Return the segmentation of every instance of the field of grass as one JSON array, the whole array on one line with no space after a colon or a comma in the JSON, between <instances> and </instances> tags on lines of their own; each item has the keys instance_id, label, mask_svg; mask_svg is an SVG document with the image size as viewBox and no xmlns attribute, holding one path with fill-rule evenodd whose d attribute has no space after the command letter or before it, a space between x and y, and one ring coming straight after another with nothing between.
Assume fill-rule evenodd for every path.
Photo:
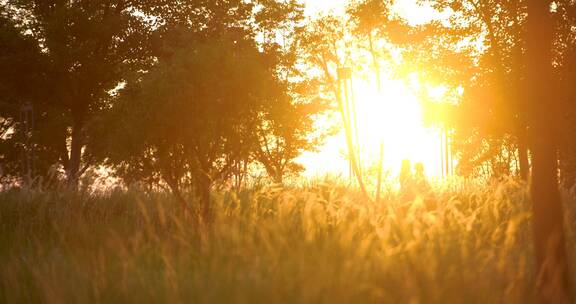
<instances>
[{"instance_id":1,"label":"field of grass","mask_svg":"<svg viewBox=\"0 0 576 304\"><path fill-rule=\"evenodd\" d=\"M210 229L199 231L169 194L148 195L135 190L101 196L13 191L0 194L0 303L79 303L83 302L123 303L533 303L535 280L530 225L530 206L525 186L511 181L501 183L482 186L461 186L436 190L410 201L390 193L382 202L367 202L357 193L336 184L321 182L295 188L263 187L249 190L214 194L216 220ZM567 226L570 252L575 250L574 201L567 201Z\"/></svg>"}]
</instances>

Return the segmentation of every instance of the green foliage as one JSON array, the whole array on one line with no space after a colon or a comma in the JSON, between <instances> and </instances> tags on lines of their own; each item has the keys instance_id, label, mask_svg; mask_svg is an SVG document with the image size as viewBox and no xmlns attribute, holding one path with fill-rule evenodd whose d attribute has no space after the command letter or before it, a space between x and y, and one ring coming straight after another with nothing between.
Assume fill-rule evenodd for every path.
<instances>
[{"instance_id":1,"label":"green foliage","mask_svg":"<svg viewBox=\"0 0 576 304\"><path fill-rule=\"evenodd\" d=\"M113 161L123 161L123 158L136 156L159 162L158 169L178 180L189 171L196 175L205 174L212 180L219 180L228 177L231 163L247 155L254 143L254 131L265 102L276 96L281 97L282 92L274 78L274 66L265 55L259 52L254 44L242 38L236 40L234 36L226 35L176 49L169 58L163 59L138 83L130 85L122 95L119 103L113 111L118 112L111 120L117 142L110 148L125 147L125 153L119 153L119 158L114 158L115 151L109 151ZM178 174L171 170L182 170Z\"/></svg>"},{"instance_id":2,"label":"green foliage","mask_svg":"<svg viewBox=\"0 0 576 304\"><path fill-rule=\"evenodd\" d=\"M53 141L62 133L62 117L54 116L49 104L50 92L46 79L45 71L47 64L41 53L41 49L32 35L22 33L18 27L17 22L10 17L10 12L5 9L0 9L0 134L0 181L5 182L20 177L22 170L21 154L23 150L30 150L41 156L35 163L40 175L45 177L49 167L58 161L57 145ZM21 119L22 106L26 103L34 103L38 113L33 122L39 127L31 134L25 134ZM35 145L31 145L24 140L24 136L32 136L35 140ZM50 116L41 114L50 112Z\"/></svg>"},{"instance_id":3,"label":"green foliage","mask_svg":"<svg viewBox=\"0 0 576 304\"><path fill-rule=\"evenodd\" d=\"M2 2L0 9L3 20L10 18L8 22L2 21L2 41L13 43L2 50L2 61L11 64L6 68L2 66L2 79L9 79L8 85L12 85L10 98L17 106L30 101L34 106L38 132L33 137L38 162L50 163L44 169L53 165L60 165L66 169L69 181L74 185L81 174L81 165L90 165L90 160L81 153L86 144L85 125L105 107L109 93L127 74L143 68L150 63L150 49L147 45L152 27L141 17L135 14L134 10L152 5L149 1L26 1L13 0ZM8 145L13 147L18 144L20 129L15 123L16 135L11 137ZM1 113L1 117L15 117L5 113ZM70 149L67 141L70 136L71 142ZM18 162L12 158L5 161ZM48 126L58 126L51 130Z\"/></svg>"},{"instance_id":4,"label":"green foliage","mask_svg":"<svg viewBox=\"0 0 576 304\"><path fill-rule=\"evenodd\" d=\"M574 86L574 79L576 79L576 33L573 28L576 23L576 3L573 1L555 1L556 7L556 13L554 16L554 21L557 28L557 33L554 43L555 47L554 52L554 61L556 65L555 73L558 78L558 96L560 100L559 110L561 114L559 122L559 127L562 131L559 137L559 153L561 176L561 181L567 189L576 185L576 143L573 139L576 133L576 86Z\"/></svg>"},{"instance_id":5,"label":"green foliage","mask_svg":"<svg viewBox=\"0 0 576 304\"><path fill-rule=\"evenodd\" d=\"M289 39L300 27L304 7L295 1L259 1L251 2L235 0L199 1L29 1L10 0L1 3L0 54L2 105L0 114L3 178L21 177L20 159L24 150L34 150L39 175L47 175L51 168L64 169L72 186L87 168L109 162L119 167L128 180L142 180L158 183L161 169L174 186L185 176L202 174L210 182L228 178L232 167L239 168L239 163L261 162L276 180L302 169L292 161L304 150L311 150L318 144L319 134L313 136L312 117L322 111L319 100L305 97L312 84L295 67L298 60ZM25 134L18 121L19 107L29 100L33 104L36 124L32 136ZM274 38L258 42L257 36L276 37L280 31L284 35L282 45ZM160 158L173 158L159 167ZM111 138L116 133L118 145ZM117 100L124 104L115 107Z\"/></svg>"},{"instance_id":6,"label":"green foliage","mask_svg":"<svg viewBox=\"0 0 576 304\"><path fill-rule=\"evenodd\" d=\"M253 29L233 27L219 32L181 28L173 30L161 48L155 65L142 77L131 82L120 93L114 105L93 129L92 138L96 139L95 146L101 160L113 166L128 183L139 181L163 181L183 201L182 190L193 190L207 205L209 187L247 173L247 165L259 162L273 179L280 182L286 174L298 173L302 168L293 161L305 150L312 150L318 145L321 136L314 134L313 116L323 111L321 100L307 97L311 84L295 68L296 63L290 48L279 49L272 41L259 46L253 38Z\"/></svg>"},{"instance_id":7,"label":"green foliage","mask_svg":"<svg viewBox=\"0 0 576 304\"><path fill-rule=\"evenodd\" d=\"M444 81L446 86L454 89L463 89L461 100L453 116L457 118L449 127L454 130L454 147L460 161L460 173L464 175L519 175L526 179L528 168L528 154L530 130L529 121L535 119L527 116L528 110L526 87L526 1L462 1L445 0L431 2L438 10L453 11L449 19L444 21L445 25L438 28L433 36L413 42L417 49L428 51L426 55L417 52L412 58L424 58L423 69L430 70L440 67L443 75L452 75L451 79L433 73L429 78ZM573 29L575 5L572 1L553 1L551 16L555 23L554 57L551 64L555 67L554 88L550 93L550 98L560 101L558 126L561 130L559 138L560 163L564 183L568 188L574 184L576 151L572 139L575 125L573 112L575 96L573 91L574 67L574 33ZM495 170L487 169L511 157L513 163L503 164L506 170L500 170L498 165L494 166ZM551 106L550 111L559 110Z\"/></svg>"},{"instance_id":8,"label":"green foliage","mask_svg":"<svg viewBox=\"0 0 576 304\"><path fill-rule=\"evenodd\" d=\"M458 155L459 163L459 174L470 176L486 175L491 176L512 175L525 177L528 165L526 140L528 127L526 113L524 89L525 83L525 67L523 58L525 50L525 30L526 10L525 3L521 1L460 1L444 0L429 2L440 11L451 12L446 20L428 25L421 26L421 30L412 34L416 37L407 55L416 62L421 77L438 85L444 85L448 90L446 101L457 101L457 106L443 115L437 116L438 124L445 128L449 129L454 143L452 147ZM514 154L518 156L513 159L520 159L507 166L510 170L484 170L491 165ZM419 32L426 33L422 37Z\"/></svg>"}]
</instances>

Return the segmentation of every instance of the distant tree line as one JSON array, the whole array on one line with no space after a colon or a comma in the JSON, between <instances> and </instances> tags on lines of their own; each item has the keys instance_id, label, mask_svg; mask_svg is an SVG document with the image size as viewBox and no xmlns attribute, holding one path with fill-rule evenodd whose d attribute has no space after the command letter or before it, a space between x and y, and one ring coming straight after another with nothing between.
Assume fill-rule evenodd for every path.
<instances>
[{"instance_id":1,"label":"distant tree line","mask_svg":"<svg viewBox=\"0 0 576 304\"><path fill-rule=\"evenodd\" d=\"M354 66L357 74L372 75L380 88L381 74L386 73L408 81L411 76L416 76L422 85L420 95L424 102L427 122L431 125L445 130L449 135L450 147L458 164L456 171L460 176L488 178L510 176L527 180L531 167L531 120L528 116L527 65L527 9L528 1L489 0L485 1L472 0L460 1L451 0L423 1L419 3L431 6L447 18L417 25L410 25L394 12L394 0L355 0L349 2L345 16L326 15L309 22L300 41L306 61L320 71L323 91L336 100L343 99L340 93L338 68ZM555 112L558 163L562 185L568 189L576 185L576 143L573 139L576 126L576 97L574 84L576 80L576 4L570 0L550 2L550 21L553 25L552 64L553 68L551 96L558 100L558 105L547 110ZM447 89L441 100L434 100L427 88L439 86Z\"/></svg>"},{"instance_id":2,"label":"distant tree line","mask_svg":"<svg viewBox=\"0 0 576 304\"><path fill-rule=\"evenodd\" d=\"M526 180L531 169L534 134L533 117L529 117L528 66L530 62L527 56L528 18L528 1L489 0L485 1L469 0L463 1L444 0L432 2L437 10L451 12L449 20L425 25L413 31L418 38L421 32L434 33L411 43L415 60L431 78L449 88L449 93L458 103L443 109L443 114L439 119L450 131L453 141L452 149L456 152L459 163L458 174L466 176L516 176ZM574 140L576 124L576 95L574 90L576 81L576 31L576 2L568 0L549 1L552 42L550 63L552 67L551 86L547 97L558 101L543 109L554 116L554 132L550 136L554 136L561 183L566 189L576 185L576 144ZM541 81L549 81L542 76Z\"/></svg>"},{"instance_id":3,"label":"distant tree line","mask_svg":"<svg viewBox=\"0 0 576 304\"><path fill-rule=\"evenodd\" d=\"M194 194L202 203L202 212L208 217L210 188L218 183L234 181L239 185L243 182L250 166L259 166L276 182L282 182L285 177L304 170L295 160L303 151L316 149L325 134L314 125L314 118L326 109L324 100L314 93L316 82L301 71L293 36L302 28L303 8L297 1L269 0L250 1L234 0L187 1L147 0L79 1L12 0L0 2L0 157L3 182L23 185L41 182L45 188L64 184L75 189L86 170L103 165L127 183L166 184L173 194L185 204L185 192Z\"/></svg>"},{"instance_id":4,"label":"distant tree line","mask_svg":"<svg viewBox=\"0 0 576 304\"><path fill-rule=\"evenodd\" d=\"M356 74L373 74L379 91L383 72L402 78L415 73L422 83L447 87L441 103L426 102L429 123L445 130L458 163L457 173L464 176L516 176L527 180L531 167L531 122L527 109L527 1L485 0L423 2L450 16L446 19L412 27L394 13L392 0L350 0L344 17L328 15L305 21L301 4L293 0L143 1L39 1L13 0L1 2L0 21L0 140L3 180L28 182L39 177L45 185L61 183L63 177L72 188L87 169L105 164L127 182L163 183L176 194L190 187L206 196L206 188L223 181L241 183L252 165L257 164L276 182L304 169L293 160L304 150L315 150L325 134L315 129L313 117L330 107L340 111L353 173L363 189L361 161L355 146L355 122L347 109L341 72L353 66ZM576 5L571 0L551 1L553 86L550 94L559 101L555 111L557 157L561 182L567 189L576 184L576 145L573 138L576 127L576 58Z\"/></svg>"}]
</instances>

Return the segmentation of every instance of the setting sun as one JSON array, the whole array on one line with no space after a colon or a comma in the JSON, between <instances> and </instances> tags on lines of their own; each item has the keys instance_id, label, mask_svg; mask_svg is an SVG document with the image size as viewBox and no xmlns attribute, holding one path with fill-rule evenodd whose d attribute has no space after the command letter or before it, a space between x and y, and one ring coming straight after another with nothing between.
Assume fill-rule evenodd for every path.
<instances>
[{"instance_id":1,"label":"setting sun","mask_svg":"<svg viewBox=\"0 0 576 304\"><path fill-rule=\"evenodd\" d=\"M394 176L398 174L403 160L409 160L412 164L423 163L425 174L431 177L440 177L443 173L443 158L441 132L437 129L424 126L422 101L418 97L418 87L422 85L415 78L408 81L392 78L392 70L381 71L380 89L378 89L377 80L373 73L368 76L359 74L352 68L352 84L350 95L353 120L353 135L361 167L369 168L382 162L383 170L388 174ZM305 167L307 176L319 176L327 174L345 175L351 171L348 158L345 128L329 140L315 153L305 153L299 158ZM408 21L412 26L435 20L442 20L446 15L435 10L428 5L422 5L413 0L393 2L392 12ZM340 16L344 14L349 1L335 1L305 0L308 14L314 16L330 13ZM430 92L436 100L441 100L445 90L441 87L435 87ZM330 123L343 126L342 118L334 115ZM370 56L357 50L352 50L351 57ZM388 67L394 64L384 62Z\"/></svg>"},{"instance_id":2,"label":"setting sun","mask_svg":"<svg viewBox=\"0 0 576 304\"><path fill-rule=\"evenodd\" d=\"M442 174L441 138L438 131L423 125L423 109L419 100L411 87L402 81L386 79L382 81L381 93L379 93L374 80L359 79L355 82L352 94L356 105L356 110L360 158L364 167L374 165L379 161L381 143L383 147L383 169L394 175L398 174L402 161L407 159L412 163L423 163L427 176L438 177ZM346 149L345 132L341 131L316 153L307 153L302 157L302 161L308 169L307 173L312 176L332 173L343 174L348 173L348 162L343 154ZM333 120L338 120L339 116L335 116Z\"/></svg>"},{"instance_id":3,"label":"setting sun","mask_svg":"<svg viewBox=\"0 0 576 304\"><path fill-rule=\"evenodd\" d=\"M402 81L386 81L382 86L382 93L373 95L369 90L358 89L358 115L360 139L364 151L370 155L369 160L376 160L381 142L384 147L383 163L385 168L389 168L395 171L399 170L402 160L408 160L414 163L420 162L424 164L427 174L437 176L441 174L440 137L434 130L425 127L422 120L423 116L421 103L412 91Z\"/></svg>"}]
</instances>

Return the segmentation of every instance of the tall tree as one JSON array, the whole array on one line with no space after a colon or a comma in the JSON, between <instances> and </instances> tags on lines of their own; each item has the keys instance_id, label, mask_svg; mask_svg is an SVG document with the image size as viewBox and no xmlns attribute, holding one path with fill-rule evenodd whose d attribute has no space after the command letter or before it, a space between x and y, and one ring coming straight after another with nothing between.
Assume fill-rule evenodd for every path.
<instances>
[{"instance_id":1,"label":"tall tree","mask_svg":"<svg viewBox=\"0 0 576 304\"><path fill-rule=\"evenodd\" d=\"M325 100L318 94L319 86L318 80L307 74L303 67L305 64L299 55L300 51L294 37L303 30L303 6L294 0L284 1L266 0L260 2L261 8L256 19L259 23L256 30L265 38L260 44L264 51L275 59L276 77L286 90L270 97L263 111L260 123L257 127L258 146L253 152L253 158L263 166L270 177L277 183L282 183L285 176L296 175L305 168L296 162L296 158L304 151L313 151L320 145L324 138L330 131L329 127L321 129L313 122L325 109Z\"/></svg>"},{"instance_id":2,"label":"tall tree","mask_svg":"<svg viewBox=\"0 0 576 304\"><path fill-rule=\"evenodd\" d=\"M294 60L280 50L277 42L265 40L259 42L255 36L283 24L282 18L293 18L288 14L268 14L274 10L256 9L249 2L239 1L218 1L214 3L204 3L202 15L191 19L192 24L184 25L179 23L169 24L157 40L157 63L145 75L128 83L126 88L119 93L115 104L99 124L107 128L95 128L92 137L107 139L100 142L100 158L115 168L126 180L159 179L167 185L184 207L197 209L204 220L211 221L210 192L213 186L229 180L243 170L242 166L258 160L274 178L280 180L289 168L297 168L293 160L303 150L311 148L314 144L309 137L312 130L311 115L316 112L314 102L297 100L297 92L289 87L299 84L282 75L292 73ZM186 192L191 192L197 199L198 205L189 205Z\"/></svg>"},{"instance_id":3,"label":"tall tree","mask_svg":"<svg viewBox=\"0 0 576 304\"><path fill-rule=\"evenodd\" d=\"M45 63L42 59L40 47L31 35L27 35L21 31L12 16L12 12L5 7L1 7L0 13L0 150L1 171L0 178L8 181L23 180L23 169L22 156L27 152L32 153L36 152L29 139L36 139L34 131L24 125L22 113L25 108L38 108L43 95L47 94L46 87L42 86L44 82L43 68Z\"/></svg>"},{"instance_id":4,"label":"tall tree","mask_svg":"<svg viewBox=\"0 0 576 304\"><path fill-rule=\"evenodd\" d=\"M175 50L171 56L162 60L140 83L132 84L122 95L123 101L115 108L116 116L111 121L117 121L115 141L128 153L113 155L123 150L110 151L111 160L121 166L137 168L144 162L150 163L182 203L187 204L183 192L189 183L201 204L202 217L210 219L210 189L214 183L228 178L232 172L234 163L245 158L254 142L254 132L266 93L276 90L277 86L273 81L271 68L253 45L246 40L227 35L191 44L187 47ZM124 121L118 122L122 116ZM125 138L133 138L128 142Z\"/></svg>"},{"instance_id":5,"label":"tall tree","mask_svg":"<svg viewBox=\"0 0 576 304\"><path fill-rule=\"evenodd\" d=\"M322 90L335 101L342 120L342 125L345 133L348 155L353 173L363 194L368 197L362 172L356 133L354 107L347 97L352 71L350 66L352 59L352 38L342 18L328 15L312 21L298 36L298 47L301 51L301 55L309 67L322 75Z\"/></svg>"},{"instance_id":6,"label":"tall tree","mask_svg":"<svg viewBox=\"0 0 576 304\"><path fill-rule=\"evenodd\" d=\"M523 54L525 53L526 6L524 1L492 0L485 1L471 0L462 1L443 0L431 2L438 10L448 10L452 12L447 22L449 26L439 33L444 36L452 36L451 43L454 50L462 49L463 44L478 48L473 52L468 53L474 56L472 63L477 69L452 87L462 86L464 90L460 111L460 116L479 117L456 125L456 145L462 156L470 155L475 160L462 159L461 165L470 167L481 166L485 163L501 163L506 169L502 173L507 175L515 173L511 169L511 164L504 164L498 159L507 159L509 155L514 155L516 172L522 179L526 180L529 172L527 137L528 124L524 114L526 106L526 97L523 89L526 76Z\"/></svg>"},{"instance_id":7,"label":"tall tree","mask_svg":"<svg viewBox=\"0 0 576 304\"><path fill-rule=\"evenodd\" d=\"M347 12L350 18L351 24L354 29L354 34L358 35L361 41L365 41L367 45L366 49L369 51L376 80L378 91L380 91L381 81L381 60L386 56L385 51L382 47L382 42L386 40L388 28L393 20L391 10L392 2L383 0L364 0L351 2L347 8Z\"/></svg>"},{"instance_id":8,"label":"tall tree","mask_svg":"<svg viewBox=\"0 0 576 304\"><path fill-rule=\"evenodd\" d=\"M325 110L324 101L318 97L314 98L310 92L318 88L308 82L285 84L290 92L274 97L277 102L269 102L265 105L260 122L256 128L258 144L253 153L255 160L262 164L270 177L277 183L282 183L285 176L296 175L305 169L302 165L296 162L296 158L306 151L314 151L322 142L326 135L330 133L330 128L324 128L320 129L315 126L314 120Z\"/></svg>"},{"instance_id":9,"label":"tall tree","mask_svg":"<svg viewBox=\"0 0 576 304\"><path fill-rule=\"evenodd\" d=\"M46 64L42 66L43 84L50 91L40 98L50 101L50 110L64 123L66 134L57 139L59 159L65 170L69 185L75 187L82 172L81 167L90 164L82 155L86 145L85 128L90 119L104 107L109 91L115 88L123 79L127 71L136 71L142 68L150 59L145 39L152 27L143 14L143 10L152 6L151 2L118 0L110 1L38 1L11 0L2 2L2 9L11 12L14 17L18 31L34 39L41 52L38 54Z\"/></svg>"},{"instance_id":10,"label":"tall tree","mask_svg":"<svg viewBox=\"0 0 576 304\"><path fill-rule=\"evenodd\" d=\"M353 33L357 36L359 41L364 41L366 45L364 48L367 49L371 57L373 71L376 79L377 96L381 96L382 75L382 61L386 58L390 58L387 48L382 46L388 42L388 34L392 31L403 31L399 28L399 18L393 18L392 9L392 2L385 0L363 0L351 2L348 6L347 12L354 30ZM380 195L382 180L382 168L384 153L384 142L380 141L380 148L375 199L380 200ZM379 102L386 102L383 99Z\"/></svg>"},{"instance_id":11,"label":"tall tree","mask_svg":"<svg viewBox=\"0 0 576 304\"><path fill-rule=\"evenodd\" d=\"M554 1L554 7L555 12L553 16L557 33L554 42L554 55L555 75L558 80L558 86L560 105L560 120L559 159L561 182L564 188L569 189L576 186L576 142L573 140L576 135L576 86L574 86L576 79L576 31L573 30L576 23L576 1L563 0L561 1Z\"/></svg>"},{"instance_id":12,"label":"tall tree","mask_svg":"<svg viewBox=\"0 0 576 304\"><path fill-rule=\"evenodd\" d=\"M550 9L551 1L529 0L528 6L527 55L528 68L527 89L529 101L529 118L532 126L531 141L533 173L532 172L531 194L533 202L534 220L534 239L541 300L545 303L570 303L570 285L567 265L563 221L563 211L558 188L557 145L557 137L558 97L554 92L552 65L552 44L554 32L554 26Z\"/></svg>"}]
</instances>

